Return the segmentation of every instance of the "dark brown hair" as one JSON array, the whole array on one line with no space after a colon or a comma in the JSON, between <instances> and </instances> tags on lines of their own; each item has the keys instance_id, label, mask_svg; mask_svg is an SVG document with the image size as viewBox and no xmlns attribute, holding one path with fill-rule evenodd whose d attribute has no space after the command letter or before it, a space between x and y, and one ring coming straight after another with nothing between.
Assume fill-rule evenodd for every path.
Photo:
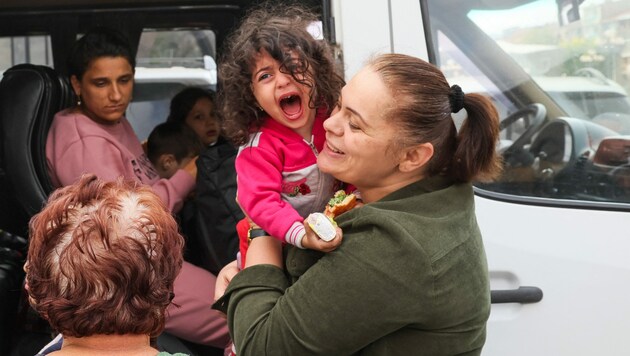
<instances>
[{"instance_id":1,"label":"dark brown hair","mask_svg":"<svg viewBox=\"0 0 630 356\"><path fill-rule=\"evenodd\" d=\"M428 142L434 146L434 154L428 163L426 176L443 175L450 177L457 182L469 182L474 180L487 181L495 178L501 172L501 163L495 149L499 133L499 119L497 111L489 99L479 94L463 94L458 88L450 87L442 72L432 64L415 57L399 54L386 54L373 58L367 65L378 74L389 89L392 96L396 101L396 105L392 105L384 115L388 118L397 122L402 126L401 137L395 144L403 147ZM458 133L451 115L452 111L459 111L462 107L467 111L467 117ZM456 101L457 108L452 107L451 101Z\"/></svg>"},{"instance_id":2,"label":"dark brown hair","mask_svg":"<svg viewBox=\"0 0 630 356\"><path fill-rule=\"evenodd\" d=\"M252 73L256 57L263 50L269 53L271 57L281 63L281 70L291 74L296 81L313 88L309 104L315 108L325 108L332 109L336 103L341 89L344 83L343 79L336 71L331 49L326 41L315 39L307 30L307 26L317 20L316 16L305 8L295 5L264 3L248 14L239 27L228 39L224 53L219 65L219 85L218 106L222 116L225 135L237 145L246 143L250 132L261 127L265 114L259 110L251 88ZM291 58L290 51L298 57L297 61Z\"/></svg>"},{"instance_id":3,"label":"dark brown hair","mask_svg":"<svg viewBox=\"0 0 630 356\"><path fill-rule=\"evenodd\" d=\"M156 165L160 156L171 153L179 164L185 158L197 156L203 149L203 144L197 135L188 125L183 122L175 121L168 121L159 124L154 127L147 139L147 156L152 163Z\"/></svg>"},{"instance_id":4,"label":"dark brown hair","mask_svg":"<svg viewBox=\"0 0 630 356\"><path fill-rule=\"evenodd\" d=\"M160 199L149 187L133 181L118 180L113 182L105 182L92 175L85 175L76 183L54 191L43 210L32 218L30 224L30 243L26 268L31 305L59 332L66 336L81 337L99 334L148 334L154 337L164 329L165 311L171 300L174 280L182 265L183 238L178 232L177 224Z\"/></svg>"},{"instance_id":5,"label":"dark brown hair","mask_svg":"<svg viewBox=\"0 0 630 356\"><path fill-rule=\"evenodd\" d=\"M126 36L121 32L113 28L101 27L94 27L74 43L67 60L68 70L68 76L74 75L80 81L87 70L91 62L98 58L107 57L124 57L135 71L136 64L134 52L130 43Z\"/></svg>"}]
</instances>

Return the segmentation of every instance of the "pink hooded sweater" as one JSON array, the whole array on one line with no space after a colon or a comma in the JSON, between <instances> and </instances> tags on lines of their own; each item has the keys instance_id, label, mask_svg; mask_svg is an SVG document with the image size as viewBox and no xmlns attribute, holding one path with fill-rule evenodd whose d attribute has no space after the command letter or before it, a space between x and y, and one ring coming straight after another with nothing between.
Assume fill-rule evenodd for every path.
<instances>
[{"instance_id":1,"label":"pink hooded sweater","mask_svg":"<svg viewBox=\"0 0 630 356\"><path fill-rule=\"evenodd\" d=\"M173 213L179 211L187 195L193 190L195 183L194 178L184 170L180 170L169 179L160 179L154 168L144 153L140 142L127 119L123 117L119 123L111 125L99 124L86 116L72 109L67 109L56 114L47 136L46 149L46 154L49 171L54 186L60 187L72 184L84 173L92 173L105 180L111 181L121 176L127 179L134 179L151 186L155 192Z\"/></svg>"}]
</instances>

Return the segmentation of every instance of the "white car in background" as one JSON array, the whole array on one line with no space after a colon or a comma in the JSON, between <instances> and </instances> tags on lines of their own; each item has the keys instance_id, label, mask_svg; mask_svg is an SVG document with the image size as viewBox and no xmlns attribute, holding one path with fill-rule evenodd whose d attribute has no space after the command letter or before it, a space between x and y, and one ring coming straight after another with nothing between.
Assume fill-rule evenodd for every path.
<instances>
[{"instance_id":1,"label":"white car in background","mask_svg":"<svg viewBox=\"0 0 630 356\"><path fill-rule=\"evenodd\" d=\"M630 115L630 99L625 88L604 76L598 71L589 68L588 75L558 76L533 76L532 80L564 110L569 117L578 118L597 122L613 113L623 116ZM508 117L510 108L502 104L506 100L500 90L492 83L481 78L482 82L471 76L449 77L449 82L460 85L465 93L480 93L490 96L499 110L501 117ZM628 116L625 128L630 128L630 116ZM623 130L619 133L630 134L630 131Z\"/></svg>"}]
</instances>

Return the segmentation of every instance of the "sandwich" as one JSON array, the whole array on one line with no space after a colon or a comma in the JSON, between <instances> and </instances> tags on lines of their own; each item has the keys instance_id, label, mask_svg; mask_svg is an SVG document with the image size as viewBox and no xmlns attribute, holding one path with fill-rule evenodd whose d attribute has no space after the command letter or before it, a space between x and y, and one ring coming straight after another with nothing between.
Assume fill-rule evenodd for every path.
<instances>
[{"instance_id":1,"label":"sandwich","mask_svg":"<svg viewBox=\"0 0 630 356\"><path fill-rule=\"evenodd\" d=\"M329 201L325 208L324 214L328 217L333 219L343 213L350 210L355 207L357 203L357 199L354 193L348 194L343 190L338 190L334 195Z\"/></svg>"}]
</instances>

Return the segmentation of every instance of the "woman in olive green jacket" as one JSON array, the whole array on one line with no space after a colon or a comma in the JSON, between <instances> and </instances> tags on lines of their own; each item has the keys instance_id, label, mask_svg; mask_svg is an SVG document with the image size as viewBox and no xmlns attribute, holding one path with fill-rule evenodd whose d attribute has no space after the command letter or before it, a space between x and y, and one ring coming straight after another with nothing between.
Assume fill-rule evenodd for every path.
<instances>
[{"instance_id":1,"label":"woman in olive green jacket","mask_svg":"<svg viewBox=\"0 0 630 356\"><path fill-rule=\"evenodd\" d=\"M236 274L234 265L227 266L218 277L217 295L226 294L214 305L227 313L230 332L238 355L479 355L485 341L486 324L490 309L490 294L485 254L474 211L474 198L471 181L492 179L501 169L495 150L499 130L496 110L486 98L476 94L464 94L457 85L451 87L437 68L421 59L404 55L386 54L375 58L344 87L338 107L325 123L327 143L317 159L319 168L340 180L355 185L361 193L364 205L339 216L336 220L344 233L342 246L327 254L290 248L284 256L277 240L263 236L251 240L245 268ZM468 116L458 134L450 115L465 108Z\"/></svg>"}]
</instances>

